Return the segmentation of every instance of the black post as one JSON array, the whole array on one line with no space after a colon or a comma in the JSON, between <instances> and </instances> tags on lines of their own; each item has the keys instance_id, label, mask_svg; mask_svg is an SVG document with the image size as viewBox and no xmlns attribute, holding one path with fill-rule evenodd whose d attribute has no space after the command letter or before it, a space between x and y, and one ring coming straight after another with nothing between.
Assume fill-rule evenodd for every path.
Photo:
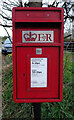
<instances>
[{"instance_id":1,"label":"black post","mask_svg":"<svg viewBox=\"0 0 74 120\"><path fill-rule=\"evenodd\" d=\"M42 7L42 0L34 0L36 1L32 0L29 0L29 7Z\"/></svg>"},{"instance_id":2,"label":"black post","mask_svg":"<svg viewBox=\"0 0 74 120\"><path fill-rule=\"evenodd\" d=\"M41 120L41 103L32 103L32 120Z\"/></svg>"},{"instance_id":3,"label":"black post","mask_svg":"<svg viewBox=\"0 0 74 120\"><path fill-rule=\"evenodd\" d=\"M23 7L22 0L18 0L20 4L19 7Z\"/></svg>"},{"instance_id":4,"label":"black post","mask_svg":"<svg viewBox=\"0 0 74 120\"><path fill-rule=\"evenodd\" d=\"M22 2L20 2L20 7L23 7Z\"/></svg>"},{"instance_id":5,"label":"black post","mask_svg":"<svg viewBox=\"0 0 74 120\"><path fill-rule=\"evenodd\" d=\"M31 113L32 117L32 120L41 120L41 103L32 103L32 110L31 108L32 115ZM39 1L35 0L35 3L33 0L29 0L29 7L42 7L42 0L37 0Z\"/></svg>"}]
</instances>

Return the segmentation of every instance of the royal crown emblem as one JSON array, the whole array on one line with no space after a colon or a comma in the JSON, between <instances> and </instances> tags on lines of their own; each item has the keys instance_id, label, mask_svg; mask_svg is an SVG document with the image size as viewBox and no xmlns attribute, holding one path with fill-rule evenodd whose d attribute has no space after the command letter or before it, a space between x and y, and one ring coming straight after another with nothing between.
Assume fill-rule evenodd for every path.
<instances>
[{"instance_id":1,"label":"royal crown emblem","mask_svg":"<svg viewBox=\"0 0 74 120\"><path fill-rule=\"evenodd\" d=\"M33 33L33 35L30 31L29 34L27 33L24 34L24 37L26 41L35 41L37 37L37 34Z\"/></svg>"}]
</instances>

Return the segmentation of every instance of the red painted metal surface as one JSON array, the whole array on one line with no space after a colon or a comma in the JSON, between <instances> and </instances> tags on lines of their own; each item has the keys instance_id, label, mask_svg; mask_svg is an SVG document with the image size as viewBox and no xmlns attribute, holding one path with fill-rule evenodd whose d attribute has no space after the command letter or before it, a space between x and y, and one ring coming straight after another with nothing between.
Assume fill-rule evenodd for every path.
<instances>
[{"instance_id":1,"label":"red painted metal surface","mask_svg":"<svg viewBox=\"0 0 74 120\"><path fill-rule=\"evenodd\" d=\"M64 13L62 8L20 8L16 7L18 8L13 8L13 99L16 103L33 102L59 102L62 100L63 96L63 38L64 24L63 15ZM47 58L47 87L31 87L31 58ZM28 37L34 37L38 39L36 33L36 32L40 31L53 31L54 33L53 35L54 39L52 43L47 41L46 43L45 41L39 42L40 41L36 42L34 41L32 42L23 42L22 39L27 39L26 35L28 35ZM22 31L30 31L31 33L32 34L26 33L25 38L22 38ZM36 54L36 50L37 48L42 50L42 54ZM42 40L44 36L41 36L41 38ZM45 37L48 36L47 33ZM33 32L33 31L35 31L34 35Z\"/></svg>"}]
</instances>

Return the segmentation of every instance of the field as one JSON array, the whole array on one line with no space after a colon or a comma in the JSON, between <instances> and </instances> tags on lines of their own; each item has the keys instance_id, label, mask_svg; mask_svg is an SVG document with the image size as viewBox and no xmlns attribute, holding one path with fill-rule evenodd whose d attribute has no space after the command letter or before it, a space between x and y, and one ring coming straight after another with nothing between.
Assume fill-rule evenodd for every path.
<instances>
[{"instance_id":1,"label":"field","mask_svg":"<svg viewBox=\"0 0 74 120\"><path fill-rule=\"evenodd\" d=\"M74 57L74 53L69 52L65 51L64 52L64 63L63 80L63 101L59 103L41 103L41 120L48 120L54 118L56 119L54 120L61 119L66 120L70 119L69 120L73 118L73 113L74 109L73 102L73 81L72 81L74 73L74 61L72 64L72 60L73 60ZM5 68L3 68L2 81L2 86L3 90L2 99L3 97L2 101L3 105L2 103L3 112L2 110L3 113L2 118L13 119L11 118L15 119L20 120L20 118L24 118L26 120L31 120L31 103L14 103L13 100L13 86L12 71L13 73L12 68L13 70L12 63L12 56L7 56L6 63L7 67ZM73 57L73 58L72 58L72 55Z\"/></svg>"}]
</instances>

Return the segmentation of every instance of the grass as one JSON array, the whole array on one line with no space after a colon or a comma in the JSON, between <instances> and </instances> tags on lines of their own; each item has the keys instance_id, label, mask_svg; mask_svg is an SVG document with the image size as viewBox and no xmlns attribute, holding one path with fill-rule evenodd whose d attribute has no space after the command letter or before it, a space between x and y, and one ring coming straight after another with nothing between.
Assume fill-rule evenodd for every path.
<instances>
[{"instance_id":1,"label":"grass","mask_svg":"<svg viewBox=\"0 0 74 120\"><path fill-rule=\"evenodd\" d=\"M12 63L12 54L7 54L9 55L4 56L6 55L2 55L2 61L3 67L5 65L6 66L8 64Z\"/></svg>"},{"instance_id":2,"label":"grass","mask_svg":"<svg viewBox=\"0 0 74 120\"><path fill-rule=\"evenodd\" d=\"M73 68L74 70L74 67L71 66L74 66L74 62L72 65L72 54L70 53L65 53L64 56L64 66L63 83L63 101L59 103L42 103L41 106L41 116L42 120L48 120L54 118L56 119L54 120L61 119L69 119L69 120L73 118L73 113L74 109L73 102L73 94L72 89L73 91L72 86L73 86L72 77L74 73ZM26 120L30 120L31 118L31 103L14 103L13 100L13 87L12 72L13 72L12 69L12 65L11 68L6 73L3 78L3 118L18 118L18 120L20 120L20 118L25 118ZM74 54L73 55L74 57Z\"/></svg>"},{"instance_id":3,"label":"grass","mask_svg":"<svg viewBox=\"0 0 74 120\"><path fill-rule=\"evenodd\" d=\"M0 49L2 47L2 43L0 41Z\"/></svg>"},{"instance_id":4,"label":"grass","mask_svg":"<svg viewBox=\"0 0 74 120\"><path fill-rule=\"evenodd\" d=\"M47 115L48 117L49 118L55 118L57 120L57 118L61 119L60 118L64 119L62 118L67 119L72 119L73 117L73 113L74 109L73 104L73 98L72 83L73 85L72 80L73 73L72 70L72 54L70 53L65 53L64 56L64 64L63 79L63 101L59 103L43 103L42 106L42 117L44 118L45 116L45 119ZM74 63L73 64L74 66ZM50 112L47 112L48 111Z\"/></svg>"}]
</instances>

